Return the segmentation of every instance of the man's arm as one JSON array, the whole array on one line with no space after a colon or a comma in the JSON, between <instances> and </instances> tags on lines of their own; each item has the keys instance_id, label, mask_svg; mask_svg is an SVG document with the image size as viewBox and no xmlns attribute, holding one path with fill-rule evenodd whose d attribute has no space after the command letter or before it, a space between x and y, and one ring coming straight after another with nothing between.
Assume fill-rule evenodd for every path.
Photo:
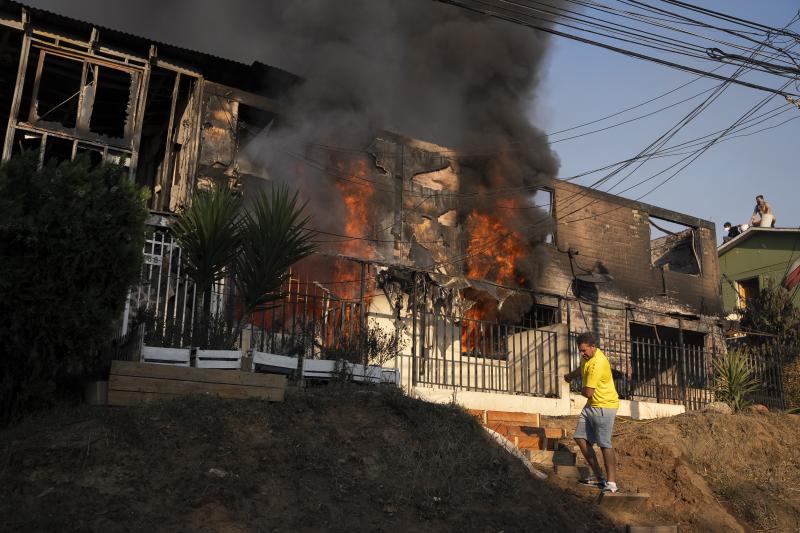
<instances>
[{"instance_id":1,"label":"man's arm","mask_svg":"<svg viewBox=\"0 0 800 533\"><path fill-rule=\"evenodd\" d=\"M598 385L599 385L599 380L597 364L595 363L588 368L588 372L585 380L581 394L588 399L592 398Z\"/></svg>"},{"instance_id":2,"label":"man's arm","mask_svg":"<svg viewBox=\"0 0 800 533\"><path fill-rule=\"evenodd\" d=\"M580 367L564 375L564 377L565 381L569 383L570 382L574 379L576 379L581 376L580 375L581 371Z\"/></svg>"}]
</instances>

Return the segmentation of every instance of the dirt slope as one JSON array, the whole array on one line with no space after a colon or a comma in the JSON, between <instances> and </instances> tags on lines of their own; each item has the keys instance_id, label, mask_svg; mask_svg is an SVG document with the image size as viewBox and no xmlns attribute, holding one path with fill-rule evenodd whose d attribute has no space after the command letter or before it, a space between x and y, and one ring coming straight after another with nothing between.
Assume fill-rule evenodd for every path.
<instances>
[{"instance_id":1,"label":"dirt slope","mask_svg":"<svg viewBox=\"0 0 800 533\"><path fill-rule=\"evenodd\" d=\"M571 531L608 531L614 528L591 504L532 477L521 465L491 444L475 421L461 410L418 402L391 390L329 388L290 396L284 404L226 401L203 397L183 399L141 409L75 407L31 419L0 434L0 529L10 531L210 531L233 532L262 531Z\"/></svg>"},{"instance_id":2,"label":"dirt slope","mask_svg":"<svg viewBox=\"0 0 800 533\"><path fill-rule=\"evenodd\" d=\"M641 422L620 419L615 429L614 445L618 452L620 486L627 492L645 492L651 495L647 508L633 516L616 515L611 517L616 523L651 524L678 524L680 531L800 531L800 417L796 415L747 413L732 415L709 413L688 413L677 417ZM573 420L551 419L547 423L568 428L569 435L574 427ZM592 495L561 482L568 492L587 499Z\"/></svg>"}]
</instances>

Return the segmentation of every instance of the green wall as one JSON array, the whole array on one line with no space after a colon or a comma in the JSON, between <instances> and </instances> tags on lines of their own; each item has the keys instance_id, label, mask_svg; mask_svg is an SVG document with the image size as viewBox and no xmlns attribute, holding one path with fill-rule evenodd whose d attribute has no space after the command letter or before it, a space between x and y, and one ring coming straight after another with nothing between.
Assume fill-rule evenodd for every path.
<instances>
[{"instance_id":1,"label":"green wall","mask_svg":"<svg viewBox=\"0 0 800 533\"><path fill-rule=\"evenodd\" d=\"M776 284L780 284L787 270L795 259L800 256L800 232L792 233L786 233L758 232L743 242L725 251L719 258L723 307L724 313L728 314L736 310L738 298L736 291L726 277L732 282L740 280L758 277L760 289L765 287L769 278ZM793 302L796 306L800 306L800 289L795 294Z\"/></svg>"}]
</instances>

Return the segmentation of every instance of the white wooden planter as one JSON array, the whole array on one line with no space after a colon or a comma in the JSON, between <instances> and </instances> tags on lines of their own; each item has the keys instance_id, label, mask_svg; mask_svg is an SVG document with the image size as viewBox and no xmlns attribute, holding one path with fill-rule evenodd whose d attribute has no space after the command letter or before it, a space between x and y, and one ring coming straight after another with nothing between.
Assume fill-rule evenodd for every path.
<instances>
[{"instance_id":1,"label":"white wooden planter","mask_svg":"<svg viewBox=\"0 0 800 533\"><path fill-rule=\"evenodd\" d=\"M299 362L299 358L256 351L252 352L254 368L257 372L262 372L287 375L297 370Z\"/></svg>"},{"instance_id":2,"label":"white wooden planter","mask_svg":"<svg viewBox=\"0 0 800 533\"><path fill-rule=\"evenodd\" d=\"M365 379L363 380L368 383L380 383L382 380L382 367L378 365L370 365L366 367Z\"/></svg>"},{"instance_id":3,"label":"white wooden planter","mask_svg":"<svg viewBox=\"0 0 800 533\"><path fill-rule=\"evenodd\" d=\"M141 352L141 360L146 363L165 364L180 366L190 366L191 349L187 348L175 348L155 347L143 345Z\"/></svg>"},{"instance_id":4,"label":"white wooden planter","mask_svg":"<svg viewBox=\"0 0 800 533\"><path fill-rule=\"evenodd\" d=\"M333 379L336 373L336 361L328 360L322 360L304 359L303 364L302 375L304 379Z\"/></svg>"},{"instance_id":5,"label":"white wooden planter","mask_svg":"<svg viewBox=\"0 0 800 533\"><path fill-rule=\"evenodd\" d=\"M212 369L240 369L242 353L237 350L204 350L198 349L196 353L195 367L199 368Z\"/></svg>"},{"instance_id":6,"label":"white wooden planter","mask_svg":"<svg viewBox=\"0 0 800 533\"><path fill-rule=\"evenodd\" d=\"M380 382L385 384L389 384L397 386L401 385L400 384L400 371L397 369L381 368Z\"/></svg>"}]
</instances>

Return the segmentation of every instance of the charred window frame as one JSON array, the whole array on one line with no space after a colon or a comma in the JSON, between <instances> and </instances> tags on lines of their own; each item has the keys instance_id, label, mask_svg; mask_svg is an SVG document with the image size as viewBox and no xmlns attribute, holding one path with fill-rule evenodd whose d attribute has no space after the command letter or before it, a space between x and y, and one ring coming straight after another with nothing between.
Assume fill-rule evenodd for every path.
<instances>
[{"instance_id":1,"label":"charred window frame","mask_svg":"<svg viewBox=\"0 0 800 533\"><path fill-rule=\"evenodd\" d=\"M702 276L702 265L700 259L699 241L697 233L697 228L674 220L648 215L650 234L650 248L651 268L683 274Z\"/></svg>"},{"instance_id":2,"label":"charred window frame","mask_svg":"<svg viewBox=\"0 0 800 533\"><path fill-rule=\"evenodd\" d=\"M29 148L42 148L42 161L54 157L61 159L73 159L79 154L89 151L91 160L110 160L109 150L116 152L115 157L125 166L129 166L132 153L135 122L134 118L138 92L142 77L141 69L117 64L109 61L33 43L22 80L21 100L16 116L12 153Z\"/></svg>"},{"instance_id":3,"label":"charred window frame","mask_svg":"<svg viewBox=\"0 0 800 533\"><path fill-rule=\"evenodd\" d=\"M130 68L97 59L34 45L31 49L37 57L35 61L29 61L26 84L30 84L27 124L79 134L75 136L105 138L118 141L111 143L123 148L130 144L133 133L133 114L141 73L139 69Z\"/></svg>"}]
</instances>

